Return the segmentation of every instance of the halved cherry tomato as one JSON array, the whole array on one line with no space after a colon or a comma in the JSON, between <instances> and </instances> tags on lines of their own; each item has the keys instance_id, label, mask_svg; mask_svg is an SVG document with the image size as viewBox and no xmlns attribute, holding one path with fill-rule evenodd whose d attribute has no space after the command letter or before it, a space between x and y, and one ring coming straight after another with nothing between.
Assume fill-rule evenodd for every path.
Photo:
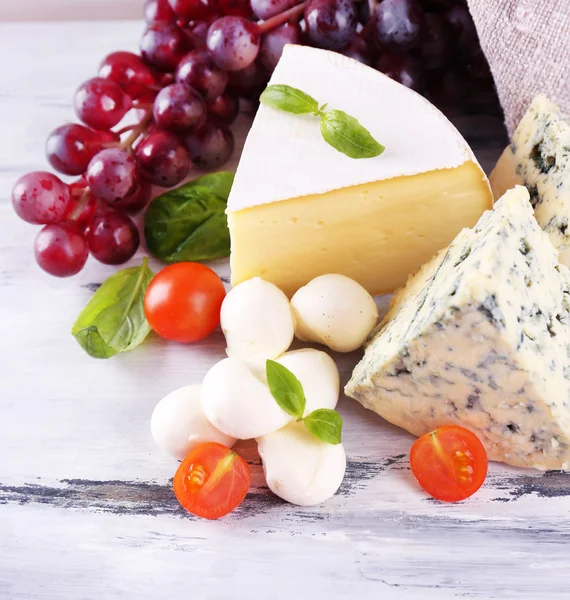
<instances>
[{"instance_id":1,"label":"halved cherry tomato","mask_svg":"<svg viewBox=\"0 0 570 600\"><path fill-rule=\"evenodd\" d=\"M218 443L208 442L198 446L191 451L180 465L174 477L173 483L175 495L182 506L188 511L196 516L208 519L217 519L226 515L234 510L244 499L250 486L251 472L247 463L230 449Z\"/></svg>"},{"instance_id":2,"label":"halved cherry tomato","mask_svg":"<svg viewBox=\"0 0 570 600\"><path fill-rule=\"evenodd\" d=\"M144 301L144 311L151 328L160 336L170 340L186 343L198 341L211 333L219 325L221 304L225 296L225 289L222 281L214 271L206 266L198 263L181 262L166 267L155 276L147 288Z\"/></svg>"},{"instance_id":3,"label":"halved cherry tomato","mask_svg":"<svg viewBox=\"0 0 570 600\"><path fill-rule=\"evenodd\" d=\"M474 433L462 427L452 425L440 427L418 438L411 448L410 461L412 471L422 488L429 494L440 501L455 502L466 499L475 493L482 485L487 475L488 461L484 446Z\"/></svg>"}]
</instances>

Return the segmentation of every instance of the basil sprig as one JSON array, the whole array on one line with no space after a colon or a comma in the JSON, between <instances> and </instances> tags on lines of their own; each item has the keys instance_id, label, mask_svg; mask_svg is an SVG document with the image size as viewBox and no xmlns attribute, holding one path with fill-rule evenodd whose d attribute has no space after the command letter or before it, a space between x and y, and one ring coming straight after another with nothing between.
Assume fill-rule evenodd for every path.
<instances>
[{"instance_id":1,"label":"basil sprig","mask_svg":"<svg viewBox=\"0 0 570 600\"><path fill-rule=\"evenodd\" d=\"M144 234L148 249L154 256L166 262L195 261L208 260L230 256L230 239L226 214L227 201L233 181L234 175L229 172L218 172L200 177L176 189L169 191L154 199L150 204L145 214L144 225Z\"/></svg>"},{"instance_id":2,"label":"basil sprig","mask_svg":"<svg viewBox=\"0 0 570 600\"><path fill-rule=\"evenodd\" d=\"M357 119L340 110L328 109L326 104L320 107L317 100L298 89L287 85L269 85L260 96L260 102L277 109L295 114L307 114L311 113L320 118L320 129L324 140L335 149L353 159L370 158L378 156L384 152L385 147L376 141L367 129L361 125Z\"/></svg>"},{"instance_id":3,"label":"basil sprig","mask_svg":"<svg viewBox=\"0 0 570 600\"><path fill-rule=\"evenodd\" d=\"M122 352L131 350L143 342L151 330L144 313L144 296L147 288L154 275L148 267L148 259L145 257L141 266L124 269L112 275L97 290L80 314L72 329L72 334L84 350L92 357L106 359Z\"/></svg>"},{"instance_id":4,"label":"basil sprig","mask_svg":"<svg viewBox=\"0 0 570 600\"><path fill-rule=\"evenodd\" d=\"M317 117L320 113L318 103L315 99L298 89L290 86L278 84L268 86L261 95L260 101L267 105L277 109L296 114L303 114L312 113Z\"/></svg>"},{"instance_id":5,"label":"basil sprig","mask_svg":"<svg viewBox=\"0 0 570 600\"><path fill-rule=\"evenodd\" d=\"M302 385L298 379L291 371L281 364L272 360L266 360L266 373L268 385L271 393L279 406L288 414L296 418L297 422L303 422L311 434L317 438L327 443L336 445L341 443L342 425L342 419L339 413L330 409L318 409L303 417L306 406L306 399Z\"/></svg>"}]
</instances>

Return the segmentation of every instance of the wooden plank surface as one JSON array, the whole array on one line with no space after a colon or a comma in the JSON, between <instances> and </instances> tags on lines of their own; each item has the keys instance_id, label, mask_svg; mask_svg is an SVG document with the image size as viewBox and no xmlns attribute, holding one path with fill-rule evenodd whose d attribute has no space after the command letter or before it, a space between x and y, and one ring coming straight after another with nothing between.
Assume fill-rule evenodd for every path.
<instances>
[{"instance_id":1,"label":"wooden plank surface","mask_svg":"<svg viewBox=\"0 0 570 600\"><path fill-rule=\"evenodd\" d=\"M26 171L47 167L42 151L46 136L57 124L74 119L69 99L79 83L93 74L104 53L119 48L134 50L143 25L139 22L0 25L0 377L0 598L8 600L106 600L123 599L152 600L181 594L203 599L361 598L440 600L450 598L567 598L569 585L570 487L567 475L538 473L492 465L487 483L476 497L456 506L436 503L417 490L406 461L412 438L345 397L338 406L344 417L348 470L340 493L321 507L301 508L286 504L267 492L254 443L240 443L238 448L253 466L253 492L232 517L214 523L189 518L177 505L169 484L177 463L156 450L149 434L149 417L158 399L178 386L199 382L207 369L223 356L223 340L220 332L193 347L170 344L153 337L135 352L98 362L83 354L68 330L95 287L115 270L90 260L84 272L69 280L58 280L41 273L33 261L32 244L36 229L16 219L8 200L13 180ZM459 117L458 123L487 169L492 165L505 141L502 126L496 116ZM337 357L344 383L359 356ZM229 275L226 261L213 265L223 277ZM239 136L247 130L247 117L241 117Z\"/></svg>"}]
</instances>

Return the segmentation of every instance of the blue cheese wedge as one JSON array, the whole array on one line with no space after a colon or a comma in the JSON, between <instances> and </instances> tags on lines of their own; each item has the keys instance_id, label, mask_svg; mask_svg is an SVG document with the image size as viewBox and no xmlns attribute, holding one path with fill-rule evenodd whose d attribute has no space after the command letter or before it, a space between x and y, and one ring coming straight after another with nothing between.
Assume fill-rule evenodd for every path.
<instances>
[{"instance_id":1,"label":"blue cheese wedge","mask_svg":"<svg viewBox=\"0 0 570 600\"><path fill-rule=\"evenodd\" d=\"M547 232L552 242L561 253L560 260L563 264L570 265L570 122L565 120L558 107L544 96L540 94L533 102L513 135L512 143L506 148L491 175L490 180L494 196L497 199L516 184L525 185L529 191L536 218L541 227Z\"/></svg>"},{"instance_id":2,"label":"blue cheese wedge","mask_svg":"<svg viewBox=\"0 0 570 600\"><path fill-rule=\"evenodd\" d=\"M386 419L418 436L444 424L459 424L475 432L484 444L490 459L513 465L541 469L569 469L570 462L570 271L558 262L557 252L534 218L528 190L518 185L501 199L494 210L485 213L474 228L462 231L448 248L421 269L396 296L390 311L370 341L345 390L347 394Z\"/></svg>"}]
</instances>

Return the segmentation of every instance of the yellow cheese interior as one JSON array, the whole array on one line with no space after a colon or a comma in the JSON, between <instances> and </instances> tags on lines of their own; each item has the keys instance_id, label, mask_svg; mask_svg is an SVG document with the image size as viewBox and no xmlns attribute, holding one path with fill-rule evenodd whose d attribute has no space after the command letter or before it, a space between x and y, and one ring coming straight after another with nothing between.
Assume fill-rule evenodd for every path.
<instances>
[{"instance_id":1,"label":"yellow cheese interior","mask_svg":"<svg viewBox=\"0 0 570 600\"><path fill-rule=\"evenodd\" d=\"M510 147L507 147L502 154L497 163L489 178L494 198L497 200L503 196L507 191L513 188L517 185L524 185L524 178L519 174L517 174L517 161Z\"/></svg>"},{"instance_id":2,"label":"yellow cheese interior","mask_svg":"<svg viewBox=\"0 0 570 600\"><path fill-rule=\"evenodd\" d=\"M485 210L492 208L493 201L488 182L479 166L471 160L458 167L354 186L316 195L310 195L249 208L227 214L231 236L231 268L233 286L256 275L274 283L290 296L316 276L328 273L340 273L355 279L373 295L392 292L404 283L409 275L451 241L462 228L473 226Z\"/></svg>"}]
</instances>

